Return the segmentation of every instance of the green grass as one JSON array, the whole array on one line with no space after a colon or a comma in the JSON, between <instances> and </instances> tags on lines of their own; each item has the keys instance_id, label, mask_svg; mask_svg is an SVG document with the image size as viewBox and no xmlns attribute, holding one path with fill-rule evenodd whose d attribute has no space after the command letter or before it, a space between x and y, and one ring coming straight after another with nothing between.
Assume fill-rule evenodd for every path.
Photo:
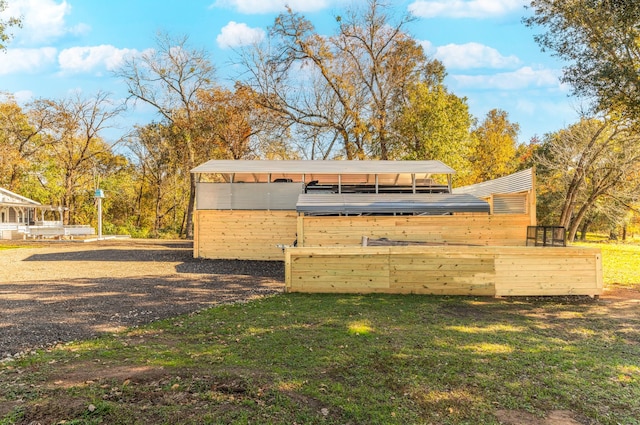
<instances>
[{"instance_id":1,"label":"green grass","mask_svg":"<svg viewBox=\"0 0 640 425\"><path fill-rule=\"evenodd\" d=\"M108 337L70 344L10 363L0 368L0 403L21 400L0 423L26 422L46 418L46 423L154 423L208 423L403 424L412 423L465 424L496 424L497 409L528 411L538 416L555 409L569 410L582 419L604 424L635 424L640 416L640 319L636 311L631 317L609 317L598 302L584 300L572 303L531 299L507 300L419 296L361 296L285 294L245 304L220 307Z\"/></svg>"},{"instance_id":2,"label":"green grass","mask_svg":"<svg viewBox=\"0 0 640 425\"><path fill-rule=\"evenodd\" d=\"M26 423L109 424L186 423L205 424L498 424L497 412L513 410L539 418L554 410L570 410L575 420L587 424L640 424L640 313L636 302L615 304L583 298L526 298L506 299L420 296L283 294L248 303L223 306L93 340L67 344L0 365L0 424ZM625 256L638 253L622 247L603 252L605 261L624 270L626 287L635 284ZM612 269L605 265L605 281L623 280L609 276ZM623 260L606 259L623 255Z\"/></svg>"},{"instance_id":3,"label":"green grass","mask_svg":"<svg viewBox=\"0 0 640 425\"><path fill-rule=\"evenodd\" d=\"M0 244L0 250L4 250L20 248L19 246L7 245Z\"/></svg>"},{"instance_id":4,"label":"green grass","mask_svg":"<svg viewBox=\"0 0 640 425\"><path fill-rule=\"evenodd\" d=\"M603 276L605 285L625 287L640 287L640 245L628 244L604 243L595 243L583 242L574 244L576 245L600 248L602 252L603 264Z\"/></svg>"}]
</instances>

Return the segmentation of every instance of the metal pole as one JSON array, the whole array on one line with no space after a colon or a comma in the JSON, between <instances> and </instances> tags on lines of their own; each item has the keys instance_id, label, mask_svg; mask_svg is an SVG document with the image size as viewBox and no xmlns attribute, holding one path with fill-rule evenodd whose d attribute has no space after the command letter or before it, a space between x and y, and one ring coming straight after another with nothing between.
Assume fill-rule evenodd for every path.
<instances>
[{"instance_id":1,"label":"metal pole","mask_svg":"<svg viewBox=\"0 0 640 425\"><path fill-rule=\"evenodd\" d=\"M97 200L98 226L98 240L102 240L102 198L104 198L104 192L100 189L96 189L94 195Z\"/></svg>"},{"instance_id":2,"label":"metal pole","mask_svg":"<svg viewBox=\"0 0 640 425\"><path fill-rule=\"evenodd\" d=\"M102 238L102 197L98 197L98 239L101 240Z\"/></svg>"}]
</instances>

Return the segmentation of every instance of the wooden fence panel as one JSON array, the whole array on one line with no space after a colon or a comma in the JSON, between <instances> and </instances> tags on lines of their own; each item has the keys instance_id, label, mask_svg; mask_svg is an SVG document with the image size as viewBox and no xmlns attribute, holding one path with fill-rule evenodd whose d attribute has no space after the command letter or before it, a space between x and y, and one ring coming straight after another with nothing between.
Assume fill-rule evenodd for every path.
<instances>
[{"instance_id":1,"label":"wooden fence panel","mask_svg":"<svg viewBox=\"0 0 640 425\"><path fill-rule=\"evenodd\" d=\"M496 295L501 296L571 295L599 295L602 291L603 286L602 275L602 260L600 250L591 248L582 248L576 247L558 248L528 247L518 251L502 252L496 257Z\"/></svg>"},{"instance_id":2,"label":"wooden fence panel","mask_svg":"<svg viewBox=\"0 0 640 425\"><path fill-rule=\"evenodd\" d=\"M196 231L194 255L201 258L218 259L275 260L282 261L284 256L281 248L277 244L287 245L292 244L296 238L297 214L293 211L260 211L238 210L202 210L196 212Z\"/></svg>"},{"instance_id":3,"label":"wooden fence panel","mask_svg":"<svg viewBox=\"0 0 640 425\"><path fill-rule=\"evenodd\" d=\"M435 247L413 246L395 246L391 247L320 247L288 248L285 253L286 289L292 292L368 293L372 292L492 296L601 295L602 289L601 252L597 249L580 248L506 247L441 246Z\"/></svg>"},{"instance_id":4,"label":"wooden fence panel","mask_svg":"<svg viewBox=\"0 0 640 425\"><path fill-rule=\"evenodd\" d=\"M527 215L455 215L451 216L329 216L322 217L312 216L299 216L298 246L352 246L359 245L363 236L373 239L386 238L392 240L426 242L446 244L464 244L490 246L523 246L526 242L526 229L530 219Z\"/></svg>"},{"instance_id":5,"label":"wooden fence panel","mask_svg":"<svg viewBox=\"0 0 640 425\"><path fill-rule=\"evenodd\" d=\"M333 292L339 293L352 292L352 287L361 288L363 292L389 292L389 261L388 248L372 248L365 250L353 250L349 248L333 248L330 253L325 253L320 257L316 257L312 254L308 255L290 255L291 249L286 249L285 260L285 272L287 282L294 282L298 292L328 293Z\"/></svg>"}]
</instances>

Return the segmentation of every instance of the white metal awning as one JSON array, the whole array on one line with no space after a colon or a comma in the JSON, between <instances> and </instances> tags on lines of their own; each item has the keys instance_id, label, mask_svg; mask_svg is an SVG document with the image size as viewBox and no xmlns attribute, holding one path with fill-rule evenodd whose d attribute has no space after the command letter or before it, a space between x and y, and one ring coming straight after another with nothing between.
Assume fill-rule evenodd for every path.
<instances>
[{"instance_id":1,"label":"white metal awning","mask_svg":"<svg viewBox=\"0 0 640 425\"><path fill-rule=\"evenodd\" d=\"M353 174L455 174L454 170L438 160L416 161L385 161L381 160L367 161L344 160L211 160L192 169L191 173L219 173L226 174L231 173L264 174L268 173L275 174L340 174L344 175Z\"/></svg>"},{"instance_id":2,"label":"white metal awning","mask_svg":"<svg viewBox=\"0 0 640 425\"><path fill-rule=\"evenodd\" d=\"M457 212L475 212L490 213L490 207L488 203L474 196L466 194L453 195L449 194L392 194L300 194L295 208L299 213L314 214L382 214L402 213L425 214L445 214Z\"/></svg>"}]
</instances>

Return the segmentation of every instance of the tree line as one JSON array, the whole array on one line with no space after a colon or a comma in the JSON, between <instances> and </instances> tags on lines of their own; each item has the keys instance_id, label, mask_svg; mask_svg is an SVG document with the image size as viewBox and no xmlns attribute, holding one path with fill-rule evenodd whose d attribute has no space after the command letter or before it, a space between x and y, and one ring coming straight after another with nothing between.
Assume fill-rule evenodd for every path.
<instances>
[{"instance_id":1,"label":"tree line","mask_svg":"<svg viewBox=\"0 0 640 425\"><path fill-rule=\"evenodd\" d=\"M96 223L93 190L99 186L108 194L103 203L106 232L152 237L191 236L196 183L190 169L209 159L380 159L407 160L438 159L458 170L454 185L464 185L495 178L535 165L539 172L540 222L565 225L573 233L586 224L612 228L625 222L637 203L638 144L636 138L638 112L632 106L622 107L622 100L595 102L579 123L527 143L518 143L519 124L511 122L506 111L495 109L479 120L470 114L466 98L454 95L445 85L446 69L437 59L429 58L407 29L411 16L394 17L382 1L369 0L365 6L348 9L336 17L333 35L321 35L306 17L289 9L276 18L264 41L239 50L237 64L242 71L233 87L226 87L216 80L215 66L207 51L190 46L188 37L158 33L154 49L126 59L114 75L127 89L129 103L143 103L157 112L157 121L134 127L123 139L109 144L101 137L128 105L117 105L105 92L86 97L76 95L63 99L38 99L21 106L7 93L0 104L0 186L48 204L65 207L65 223ZM533 1L534 15L526 24L550 28L540 43L562 55L562 50L552 42L565 33L547 21L559 12L550 8L552 1Z\"/></svg>"}]
</instances>

